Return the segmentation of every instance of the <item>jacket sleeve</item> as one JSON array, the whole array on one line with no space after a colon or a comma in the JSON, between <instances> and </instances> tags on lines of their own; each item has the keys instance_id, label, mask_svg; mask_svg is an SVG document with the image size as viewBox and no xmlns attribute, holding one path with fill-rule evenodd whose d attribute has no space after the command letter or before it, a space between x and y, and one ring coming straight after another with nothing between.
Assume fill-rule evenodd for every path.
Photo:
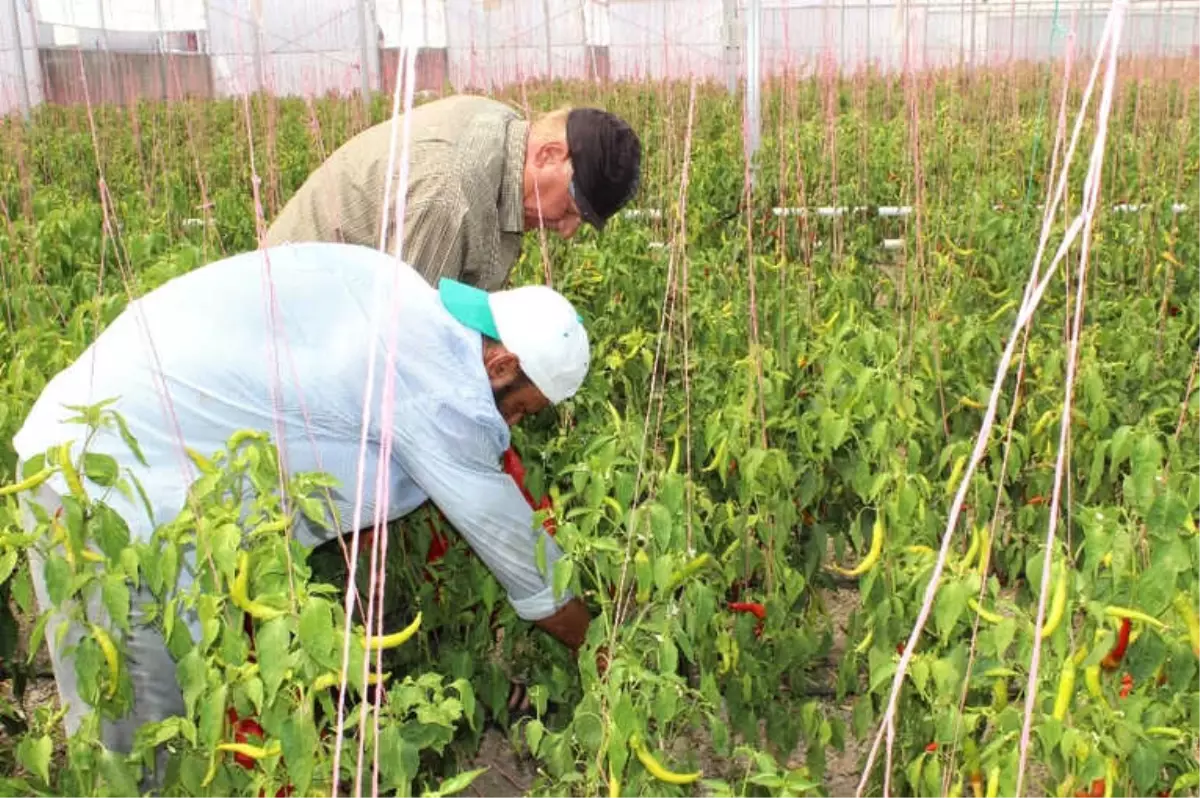
<instances>
[{"instance_id":1,"label":"jacket sleeve","mask_svg":"<svg viewBox=\"0 0 1200 798\"><path fill-rule=\"evenodd\" d=\"M461 279L467 254L467 208L450 192L425 190L420 193L426 197L408 205L405 210L403 241L396 233L395 204L390 207L386 248L389 254L396 255L398 246L402 246L401 259L419 272L430 285L436 286L439 278Z\"/></svg>"},{"instance_id":2,"label":"jacket sleeve","mask_svg":"<svg viewBox=\"0 0 1200 798\"><path fill-rule=\"evenodd\" d=\"M534 528L533 512L511 478L501 470L498 457L488 455L495 449L487 427L444 405L436 411L426 434L416 434L410 428L396 431L398 463L441 511L505 588L508 599L519 616L528 621L545 620L573 598L569 589L555 597L552 586L554 566L563 552L541 526ZM538 546L544 546L546 570L544 576L538 567Z\"/></svg>"}]
</instances>

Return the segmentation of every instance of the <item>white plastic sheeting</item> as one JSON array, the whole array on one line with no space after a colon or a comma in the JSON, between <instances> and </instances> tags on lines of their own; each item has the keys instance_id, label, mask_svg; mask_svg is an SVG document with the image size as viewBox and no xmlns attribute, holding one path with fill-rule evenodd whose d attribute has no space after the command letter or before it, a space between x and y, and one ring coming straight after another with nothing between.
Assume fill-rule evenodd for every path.
<instances>
[{"instance_id":1,"label":"white plastic sheeting","mask_svg":"<svg viewBox=\"0 0 1200 798\"><path fill-rule=\"evenodd\" d=\"M382 34L383 44L386 48L417 47L443 48L447 46L447 24L445 0L374 0L376 20Z\"/></svg>"},{"instance_id":2,"label":"white plastic sheeting","mask_svg":"<svg viewBox=\"0 0 1200 798\"><path fill-rule=\"evenodd\" d=\"M32 11L31 0L0 0L0 115L16 112L43 101L42 83L38 56L36 28Z\"/></svg>"},{"instance_id":3,"label":"white plastic sheeting","mask_svg":"<svg viewBox=\"0 0 1200 798\"><path fill-rule=\"evenodd\" d=\"M37 0L36 6L38 21L45 24L129 32L156 33L205 30L205 4L203 0Z\"/></svg>"},{"instance_id":4,"label":"white plastic sheeting","mask_svg":"<svg viewBox=\"0 0 1200 798\"><path fill-rule=\"evenodd\" d=\"M745 0L0 0L0 114L20 108L22 91L12 12L18 13L31 104L42 101L38 46L154 50L163 43L157 34L198 31L201 50L210 54L215 91L221 96L262 89L281 95L357 92L365 84L381 86L376 48L415 47L445 49L449 81L456 89L484 90L528 79L589 77L597 69L618 81L694 75L735 85L745 72ZM996 63L1012 58L1042 60L1062 54L1068 32L1074 33L1078 55L1094 48L1108 2L1102 0L761 0L760 60L763 78L785 69L800 77L831 63L848 72L872 64L882 71ZM1131 9L1123 53L1188 55L1200 47L1200 0L1149 0ZM365 41L361 14L365 3L369 20Z\"/></svg>"}]
</instances>

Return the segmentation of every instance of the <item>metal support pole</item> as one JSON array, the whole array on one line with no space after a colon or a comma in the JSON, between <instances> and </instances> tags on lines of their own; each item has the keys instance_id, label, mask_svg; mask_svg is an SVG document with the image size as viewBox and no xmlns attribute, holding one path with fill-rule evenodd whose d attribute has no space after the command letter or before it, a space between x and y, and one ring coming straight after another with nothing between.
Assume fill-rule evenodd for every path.
<instances>
[{"instance_id":1,"label":"metal support pole","mask_svg":"<svg viewBox=\"0 0 1200 798\"><path fill-rule=\"evenodd\" d=\"M546 76L547 80L552 81L553 77L552 48L552 35L550 5L549 0L542 1L545 29L545 54Z\"/></svg>"},{"instance_id":2,"label":"metal support pole","mask_svg":"<svg viewBox=\"0 0 1200 798\"><path fill-rule=\"evenodd\" d=\"M761 49L761 0L749 0L746 9L746 77L745 100L746 129L745 156L750 164L750 186L754 185L755 170L753 162L759 148L761 135L760 83Z\"/></svg>"},{"instance_id":3,"label":"metal support pole","mask_svg":"<svg viewBox=\"0 0 1200 798\"><path fill-rule=\"evenodd\" d=\"M870 76L872 69L871 26L872 15L871 0L866 0L865 25L865 71Z\"/></svg>"},{"instance_id":4,"label":"metal support pole","mask_svg":"<svg viewBox=\"0 0 1200 798\"><path fill-rule=\"evenodd\" d=\"M579 0L579 13L585 70L585 74L590 67L590 74L591 80L598 82L599 79L595 53L591 45L588 28L588 16L585 7L586 0Z\"/></svg>"},{"instance_id":5,"label":"metal support pole","mask_svg":"<svg viewBox=\"0 0 1200 798\"><path fill-rule=\"evenodd\" d=\"M359 0L359 17L361 56L360 70L362 101L369 111L374 76L378 74L378 39L374 32L376 27L373 23L370 0Z\"/></svg>"},{"instance_id":6,"label":"metal support pole","mask_svg":"<svg viewBox=\"0 0 1200 798\"><path fill-rule=\"evenodd\" d=\"M167 35L163 28L161 0L155 0L154 5L155 24L158 47L160 55L160 75L161 99L165 101L169 99L168 70L168 58Z\"/></svg>"},{"instance_id":7,"label":"metal support pole","mask_svg":"<svg viewBox=\"0 0 1200 798\"><path fill-rule=\"evenodd\" d=\"M31 107L27 70L25 61L26 55L22 40L20 20L18 5L18 0L12 0L10 5L15 41L16 52L18 61L19 93L22 116L27 123L30 119Z\"/></svg>"},{"instance_id":8,"label":"metal support pole","mask_svg":"<svg viewBox=\"0 0 1200 798\"><path fill-rule=\"evenodd\" d=\"M739 62L737 24L737 0L723 0L723 23L722 27L724 42L725 68L728 94L735 94L737 90Z\"/></svg>"},{"instance_id":9,"label":"metal support pole","mask_svg":"<svg viewBox=\"0 0 1200 798\"><path fill-rule=\"evenodd\" d=\"M264 68L262 47L263 43L262 8L262 0L252 0L253 32L253 48L254 68L256 83L256 91L265 91Z\"/></svg>"},{"instance_id":10,"label":"metal support pole","mask_svg":"<svg viewBox=\"0 0 1200 798\"><path fill-rule=\"evenodd\" d=\"M977 41L976 34L976 26L978 11L977 4L978 0L971 0L970 25L970 56L969 65L971 70L975 70L976 62Z\"/></svg>"}]
</instances>

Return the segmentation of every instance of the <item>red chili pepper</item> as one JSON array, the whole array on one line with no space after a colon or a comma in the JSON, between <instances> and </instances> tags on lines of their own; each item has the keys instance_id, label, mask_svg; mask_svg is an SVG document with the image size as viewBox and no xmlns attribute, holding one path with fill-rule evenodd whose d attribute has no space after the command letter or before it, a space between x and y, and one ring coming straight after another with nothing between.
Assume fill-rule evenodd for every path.
<instances>
[{"instance_id":1,"label":"red chili pepper","mask_svg":"<svg viewBox=\"0 0 1200 798\"><path fill-rule=\"evenodd\" d=\"M235 743L250 743L249 737L256 737L258 742L262 741L264 734L262 727L252 718L240 718L233 706L227 709L227 717L234 730ZM254 760L244 754L234 753L235 762L248 770L252 770L255 766Z\"/></svg>"},{"instance_id":2,"label":"red chili pepper","mask_svg":"<svg viewBox=\"0 0 1200 798\"><path fill-rule=\"evenodd\" d=\"M531 494L525 486L525 479L526 473L519 455L511 445L503 454L503 461L502 470L510 475L531 507L535 507L536 504Z\"/></svg>"},{"instance_id":3,"label":"red chili pepper","mask_svg":"<svg viewBox=\"0 0 1200 798\"><path fill-rule=\"evenodd\" d=\"M1026 504L1030 506L1037 506L1043 504L1046 500L1045 496L1039 496L1035 496L1029 499Z\"/></svg>"},{"instance_id":4,"label":"red chili pepper","mask_svg":"<svg viewBox=\"0 0 1200 798\"><path fill-rule=\"evenodd\" d=\"M740 612L751 613L760 620L765 619L765 608L761 603L745 602L730 602L728 606L731 611Z\"/></svg>"},{"instance_id":5,"label":"red chili pepper","mask_svg":"<svg viewBox=\"0 0 1200 798\"><path fill-rule=\"evenodd\" d=\"M1121 679L1121 688L1119 692L1120 698L1124 699L1129 695L1133 688L1133 677L1128 673L1124 673Z\"/></svg>"},{"instance_id":6,"label":"red chili pepper","mask_svg":"<svg viewBox=\"0 0 1200 798\"><path fill-rule=\"evenodd\" d=\"M1106 654L1101 663L1102 667L1107 670L1115 670L1120 664L1126 651L1130 634L1131 624L1130 619L1126 617L1122 619L1117 641L1113 648Z\"/></svg>"},{"instance_id":7,"label":"red chili pepper","mask_svg":"<svg viewBox=\"0 0 1200 798\"><path fill-rule=\"evenodd\" d=\"M448 538L439 531L437 527L431 519L426 519L432 534L430 546L427 556L427 564L440 561L448 550L450 544Z\"/></svg>"},{"instance_id":8,"label":"red chili pepper","mask_svg":"<svg viewBox=\"0 0 1200 798\"><path fill-rule=\"evenodd\" d=\"M363 555L369 551L374 541L374 530L362 530L360 533L360 540L358 549L360 556Z\"/></svg>"},{"instance_id":9,"label":"red chili pepper","mask_svg":"<svg viewBox=\"0 0 1200 798\"><path fill-rule=\"evenodd\" d=\"M926 752L932 753L937 751L938 745L936 742L931 742L925 747Z\"/></svg>"},{"instance_id":10,"label":"red chili pepper","mask_svg":"<svg viewBox=\"0 0 1200 798\"><path fill-rule=\"evenodd\" d=\"M1104 778L1098 778L1092 781L1090 797L1093 798L1102 798L1105 792L1106 783Z\"/></svg>"},{"instance_id":11,"label":"red chili pepper","mask_svg":"<svg viewBox=\"0 0 1200 798\"><path fill-rule=\"evenodd\" d=\"M740 612L753 614L758 620L755 630L756 637L761 637L766 613L765 607L761 603L749 602L730 602L727 607L734 612Z\"/></svg>"}]
</instances>

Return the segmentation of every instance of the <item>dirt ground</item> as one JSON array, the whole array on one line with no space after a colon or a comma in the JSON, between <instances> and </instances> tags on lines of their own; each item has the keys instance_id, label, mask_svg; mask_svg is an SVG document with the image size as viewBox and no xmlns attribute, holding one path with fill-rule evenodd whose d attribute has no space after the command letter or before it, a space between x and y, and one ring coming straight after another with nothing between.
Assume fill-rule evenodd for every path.
<instances>
[{"instance_id":1,"label":"dirt ground","mask_svg":"<svg viewBox=\"0 0 1200 798\"><path fill-rule=\"evenodd\" d=\"M536 775L536 764L526 758L518 757L501 731L494 729L486 733L478 753L470 767L487 769L461 795L494 798L526 794ZM863 751L863 745L848 733L845 742L845 752L830 750L827 754L825 785L829 795L852 795L856 789L859 777L858 765ZM838 659L844 651L845 628L858 600L855 590L823 590L823 595L833 628L834 646L829 658L830 683ZM57 699L48 655L43 645L35 660L34 667L37 677L30 682L22 704L27 713L36 707L55 703ZM850 717L850 701L839 704L829 699L821 699L822 709L829 717L838 717L849 729ZM729 762L719 761L711 752L701 761L706 773L721 774L729 772ZM789 767L798 767L805 761L802 743L788 763ZM11 745L0 731L0 746L7 747ZM703 739L691 741L698 746L707 748ZM5 682L0 687L6 694L11 686ZM28 640L28 628L24 628L22 638Z\"/></svg>"}]
</instances>

